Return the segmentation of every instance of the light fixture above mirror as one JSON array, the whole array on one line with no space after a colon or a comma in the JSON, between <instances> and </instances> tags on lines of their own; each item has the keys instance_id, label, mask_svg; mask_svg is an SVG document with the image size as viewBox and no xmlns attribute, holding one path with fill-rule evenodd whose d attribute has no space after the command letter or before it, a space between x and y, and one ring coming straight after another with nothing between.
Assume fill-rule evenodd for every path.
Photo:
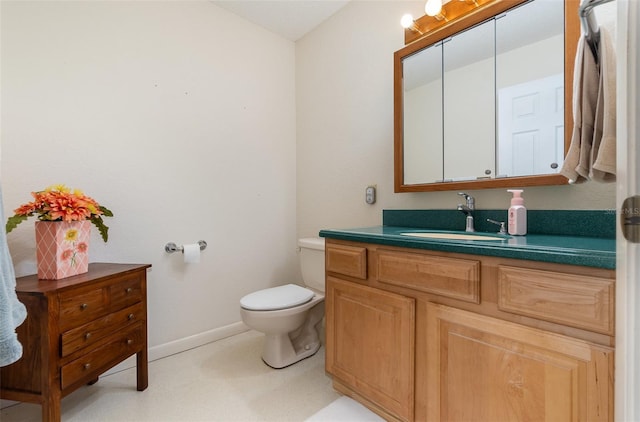
<instances>
[{"instance_id":1,"label":"light fixture above mirror","mask_svg":"<svg viewBox=\"0 0 640 422\"><path fill-rule=\"evenodd\" d=\"M425 11L426 15L433 17L440 21L441 20L446 20L445 13L442 8L443 4L443 0L427 0L425 4Z\"/></svg>"},{"instance_id":2,"label":"light fixture above mirror","mask_svg":"<svg viewBox=\"0 0 640 422\"><path fill-rule=\"evenodd\" d=\"M425 15L415 20L411 15L407 14L402 17L401 22L402 27L405 28L405 45L422 38L425 34L433 32L453 21L468 15L479 12L487 6L497 1L495 0L426 0L425 5Z\"/></svg>"},{"instance_id":3,"label":"light fixture above mirror","mask_svg":"<svg viewBox=\"0 0 640 422\"><path fill-rule=\"evenodd\" d=\"M401 26L406 29L422 34L421 30L420 29L417 25L411 14L406 14L404 15L403 15L400 22L401 22Z\"/></svg>"}]
</instances>

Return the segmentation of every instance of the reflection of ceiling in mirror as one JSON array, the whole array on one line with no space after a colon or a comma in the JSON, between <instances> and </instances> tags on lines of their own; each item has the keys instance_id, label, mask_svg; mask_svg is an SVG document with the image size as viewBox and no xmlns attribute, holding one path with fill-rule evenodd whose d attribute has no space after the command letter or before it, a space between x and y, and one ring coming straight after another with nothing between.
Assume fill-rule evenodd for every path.
<instances>
[{"instance_id":1,"label":"reflection of ceiling in mirror","mask_svg":"<svg viewBox=\"0 0 640 422\"><path fill-rule=\"evenodd\" d=\"M498 55L519 46L530 44L563 33L564 29L564 3L556 0L534 0L501 15L496 24L496 28L498 39L496 46ZM440 61L435 67L433 63L434 54L423 54L419 52L405 59L404 63L411 62L410 66L403 66L403 82L405 90L409 90L428 82L433 81L441 76ZM448 63L448 69L459 67L487 58L486 53L471 45L468 50L460 52L459 57L465 59L455 64ZM507 33L509 36L500 36ZM505 15L510 19L504 19Z\"/></svg>"},{"instance_id":2,"label":"reflection of ceiling in mirror","mask_svg":"<svg viewBox=\"0 0 640 422\"><path fill-rule=\"evenodd\" d=\"M425 50L419 52L408 57L403 60L403 90L409 91L417 87L436 80L442 76L442 68L441 41L435 45Z\"/></svg>"},{"instance_id":3,"label":"reflection of ceiling in mirror","mask_svg":"<svg viewBox=\"0 0 640 422\"><path fill-rule=\"evenodd\" d=\"M531 44L563 33L564 29L564 6L563 2L552 0L535 0L511 11L507 13L508 19L498 19L496 27L497 35L497 44L498 54L512 49L522 45ZM508 34L508 36L500 36L503 34Z\"/></svg>"}]
</instances>

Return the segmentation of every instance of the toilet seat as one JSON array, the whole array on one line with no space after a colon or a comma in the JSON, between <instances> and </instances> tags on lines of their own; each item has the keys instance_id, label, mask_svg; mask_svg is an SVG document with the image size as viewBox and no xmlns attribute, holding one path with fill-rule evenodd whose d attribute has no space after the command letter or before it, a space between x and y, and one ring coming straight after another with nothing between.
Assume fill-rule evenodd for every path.
<instances>
[{"instance_id":1,"label":"toilet seat","mask_svg":"<svg viewBox=\"0 0 640 422\"><path fill-rule=\"evenodd\" d=\"M286 285L265 289L251 293L243 297L240 301L241 307L248 310L259 311L270 311L290 308L301 305L310 301L314 297L314 292L303 287L293 284Z\"/></svg>"}]
</instances>

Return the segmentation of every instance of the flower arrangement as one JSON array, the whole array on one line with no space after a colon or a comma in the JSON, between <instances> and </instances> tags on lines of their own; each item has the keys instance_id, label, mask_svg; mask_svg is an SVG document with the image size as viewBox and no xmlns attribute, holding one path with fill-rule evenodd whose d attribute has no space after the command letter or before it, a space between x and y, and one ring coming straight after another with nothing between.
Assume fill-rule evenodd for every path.
<instances>
[{"instance_id":1,"label":"flower arrangement","mask_svg":"<svg viewBox=\"0 0 640 422\"><path fill-rule=\"evenodd\" d=\"M80 190L72 190L63 185L53 185L40 192L32 192L35 201L27 203L14 210L15 215L8 218L6 225L6 233L11 232L19 224L35 214L40 221L75 221L88 220L97 227L104 242L108 241L108 227L104 224L103 217L112 217L113 213L105 207L100 205L92 198L86 195Z\"/></svg>"}]
</instances>

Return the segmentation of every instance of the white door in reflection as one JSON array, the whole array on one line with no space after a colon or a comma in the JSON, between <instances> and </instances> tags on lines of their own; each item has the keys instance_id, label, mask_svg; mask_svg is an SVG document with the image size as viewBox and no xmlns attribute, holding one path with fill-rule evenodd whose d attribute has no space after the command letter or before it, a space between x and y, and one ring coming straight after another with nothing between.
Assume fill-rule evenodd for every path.
<instances>
[{"instance_id":1,"label":"white door in reflection","mask_svg":"<svg viewBox=\"0 0 640 422\"><path fill-rule=\"evenodd\" d=\"M551 76L500 89L498 95L498 172L498 176L519 176L557 173L562 165L564 154L564 95L563 74Z\"/></svg>"}]
</instances>

